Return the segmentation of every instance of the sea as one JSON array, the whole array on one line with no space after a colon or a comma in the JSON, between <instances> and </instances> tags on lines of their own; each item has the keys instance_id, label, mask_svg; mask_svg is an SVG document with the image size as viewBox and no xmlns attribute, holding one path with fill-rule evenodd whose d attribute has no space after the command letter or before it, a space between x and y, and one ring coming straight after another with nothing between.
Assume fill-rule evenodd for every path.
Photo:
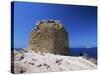
<instances>
[{"instance_id":1,"label":"sea","mask_svg":"<svg viewBox=\"0 0 100 75\"><path fill-rule=\"evenodd\" d=\"M91 58L93 58L97 59L97 48L70 48L69 51L70 55L73 56L80 56L80 54L84 54Z\"/></svg>"},{"instance_id":2,"label":"sea","mask_svg":"<svg viewBox=\"0 0 100 75\"><path fill-rule=\"evenodd\" d=\"M97 48L70 48L69 51L69 55L72 56L80 56L80 54L84 54L89 57L92 58L98 59L97 58ZM25 50L22 48L15 48L15 50L20 51L21 50Z\"/></svg>"}]
</instances>

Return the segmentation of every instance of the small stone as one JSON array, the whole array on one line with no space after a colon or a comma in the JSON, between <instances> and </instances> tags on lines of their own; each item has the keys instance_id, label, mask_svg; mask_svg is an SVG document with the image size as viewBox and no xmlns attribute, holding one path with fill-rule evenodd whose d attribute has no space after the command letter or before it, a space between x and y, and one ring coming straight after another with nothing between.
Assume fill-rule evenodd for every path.
<instances>
[{"instance_id":1,"label":"small stone","mask_svg":"<svg viewBox=\"0 0 100 75\"><path fill-rule=\"evenodd\" d=\"M19 59L19 61L23 59L24 59L24 58L23 54Z\"/></svg>"},{"instance_id":2,"label":"small stone","mask_svg":"<svg viewBox=\"0 0 100 75\"><path fill-rule=\"evenodd\" d=\"M41 67L42 65L43 64L39 64L38 66L37 64L37 67Z\"/></svg>"},{"instance_id":3,"label":"small stone","mask_svg":"<svg viewBox=\"0 0 100 75\"><path fill-rule=\"evenodd\" d=\"M33 62L29 62L28 64L35 65Z\"/></svg>"}]
</instances>

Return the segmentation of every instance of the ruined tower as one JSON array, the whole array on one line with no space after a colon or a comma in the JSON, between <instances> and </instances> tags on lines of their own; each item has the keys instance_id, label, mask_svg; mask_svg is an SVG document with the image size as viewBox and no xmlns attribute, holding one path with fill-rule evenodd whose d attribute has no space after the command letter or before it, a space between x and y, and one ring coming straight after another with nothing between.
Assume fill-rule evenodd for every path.
<instances>
[{"instance_id":1,"label":"ruined tower","mask_svg":"<svg viewBox=\"0 0 100 75\"><path fill-rule=\"evenodd\" d=\"M69 48L68 41L68 32L65 31L64 26L59 22L61 21L55 20L40 20L42 21L38 21L36 26L37 27L33 29L31 33L30 31L29 38L29 44L28 48L36 52L48 52L56 54L67 55L69 51L68 48Z\"/></svg>"}]
</instances>

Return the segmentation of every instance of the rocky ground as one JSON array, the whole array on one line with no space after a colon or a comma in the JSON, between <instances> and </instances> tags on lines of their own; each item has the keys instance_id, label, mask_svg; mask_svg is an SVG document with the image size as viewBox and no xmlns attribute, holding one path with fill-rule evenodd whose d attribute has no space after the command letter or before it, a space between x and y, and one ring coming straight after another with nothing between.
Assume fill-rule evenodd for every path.
<instances>
[{"instance_id":1,"label":"rocky ground","mask_svg":"<svg viewBox=\"0 0 100 75\"><path fill-rule=\"evenodd\" d=\"M14 72L15 74L20 73L27 73L42 72L47 72L62 71L68 71L79 70L83 70L96 69L97 67L96 65L89 61L81 57L65 56L52 54L50 53L36 53L31 50L24 50L22 51L14 51L14 56L15 54L14 59Z\"/></svg>"}]
</instances>

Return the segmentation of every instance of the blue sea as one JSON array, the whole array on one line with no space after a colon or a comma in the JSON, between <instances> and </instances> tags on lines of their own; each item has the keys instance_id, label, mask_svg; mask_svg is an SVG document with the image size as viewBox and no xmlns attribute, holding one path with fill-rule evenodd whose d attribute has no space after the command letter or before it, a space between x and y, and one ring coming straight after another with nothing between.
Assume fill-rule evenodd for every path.
<instances>
[{"instance_id":1,"label":"blue sea","mask_svg":"<svg viewBox=\"0 0 100 75\"><path fill-rule=\"evenodd\" d=\"M84 53L88 55L88 57L91 57L97 59L97 48L70 48L70 55L75 56L79 56L81 54L79 53Z\"/></svg>"},{"instance_id":2,"label":"blue sea","mask_svg":"<svg viewBox=\"0 0 100 75\"><path fill-rule=\"evenodd\" d=\"M80 56L80 53L84 53L88 55L88 57L94 58L97 59L97 48L70 48L69 51L70 55L73 56ZM21 48L16 48L14 49L19 51L20 50L24 50Z\"/></svg>"}]
</instances>

